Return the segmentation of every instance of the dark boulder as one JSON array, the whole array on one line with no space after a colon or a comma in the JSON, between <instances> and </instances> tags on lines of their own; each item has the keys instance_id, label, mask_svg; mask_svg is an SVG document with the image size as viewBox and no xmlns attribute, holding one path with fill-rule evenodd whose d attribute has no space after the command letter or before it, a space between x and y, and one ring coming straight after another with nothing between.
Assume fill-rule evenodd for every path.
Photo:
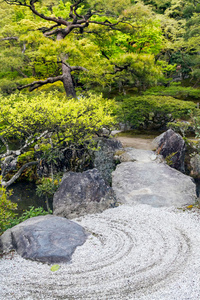
<instances>
[{"instance_id":1,"label":"dark boulder","mask_svg":"<svg viewBox=\"0 0 200 300\"><path fill-rule=\"evenodd\" d=\"M100 173L97 169L91 169L93 170L88 170L82 173L69 172L65 173L62 179L61 184L57 191L54 195L53 202L53 209L54 215L62 216L63 217L72 218L90 213L94 213L101 212L106 209L115 206L115 199L113 191L110 187L105 184L105 182Z\"/></svg>"},{"instance_id":2,"label":"dark boulder","mask_svg":"<svg viewBox=\"0 0 200 300\"><path fill-rule=\"evenodd\" d=\"M199 154L195 154L194 152L194 154L190 160L190 176L194 177L195 178L200 179L200 156Z\"/></svg>"},{"instance_id":3,"label":"dark boulder","mask_svg":"<svg viewBox=\"0 0 200 300\"><path fill-rule=\"evenodd\" d=\"M171 128L164 133L157 137L154 141L154 143L157 147L156 152L161 155L165 158L170 167L174 168L184 173L185 171L185 167L184 163L186 146L185 147L185 142L181 136L173 131Z\"/></svg>"},{"instance_id":4,"label":"dark boulder","mask_svg":"<svg viewBox=\"0 0 200 300\"><path fill-rule=\"evenodd\" d=\"M120 141L114 138L110 139L102 138L100 138L97 143L97 145L98 151L94 151L94 163L93 161L94 168L97 168L101 174L106 183L106 184L110 185L112 181L112 173L115 169L116 167L116 163L114 159L114 155L117 149L118 150L123 148L123 147Z\"/></svg>"},{"instance_id":5,"label":"dark boulder","mask_svg":"<svg viewBox=\"0 0 200 300\"><path fill-rule=\"evenodd\" d=\"M18 254L24 258L38 261L42 262L53 263L68 262L71 258L71 257L77 246L80 246L86 241L87 235L82 227L74 222L73 222L64 218L49 215L45 216L40 216L29 219L17 225L12 228L7 230L0 238L0 251L8 251L12 249L16 250Z\"/></svg>"}]
</instances>

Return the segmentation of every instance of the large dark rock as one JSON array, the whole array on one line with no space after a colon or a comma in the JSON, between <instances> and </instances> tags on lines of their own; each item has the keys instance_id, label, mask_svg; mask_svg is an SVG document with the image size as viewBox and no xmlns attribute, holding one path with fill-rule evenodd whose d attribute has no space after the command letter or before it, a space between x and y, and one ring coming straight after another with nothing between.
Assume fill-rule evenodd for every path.
<instances>
[{"instance_id":1,"label":"large dark rock","mask_svg":"<svg viewBox=\"0 0 200 300\"><path fill-rule=\"evenodd\" d=\"M199 154L195 154L194 152L194 154L190 160L190 176L194 177L195 178L200 179L200 156Z\"/></svg>"},{"instance_id":2,"label":"large dark rock","mask_svg":"<svg viewBox=\"0 0 200 300\"><path fill-rule=\"evenodd\" d=\"M61 184L54 196L53 203L53 209L54 215L56 215L69 218L73 218L84 214L100 212L115 205L115 199L114 194L112 189L106 185L104 180L97 169L93 169L81 173L69 172L64 174Z\"/></svg>"},{"instance_id":3,"label":"large dark rock","mask_svg":"<svg viewBox=\"0 0 200 300\"><path fill-rule=\"evenodd\" d=\"M106 183L106 184L110 185L112 181L112 173L116 167L116 163L114 159L114 153L118 150L123 148L123 147L120 141L114 138L111 139L101 138L98 141L97 145L98 151L94 151L94 168L97 168L101 174Z\"/></svg>"},{"instance_id":4,"label":"large dark rock","mask_svg":"<svg viewBox=\"0 0 200 300\"><path fill-rule=\"evenodd\" d=\"M83 228L79 225L67 219L50 215L42 216L31 218L17 225L12 228L7 230L0 238L0 250L4 251L8 251L12 249L16 250L18 254L24 258L38 261L43 262L51 263L68 262L71 258L71 257L77 246L81 246L86 240L87 236Z\"/></svg>"},{"instance_id":5,"label":"large dark rock","mask_svg":"<svg viewBox=\"0 0 200 300\"><path fill-rule=\"evenodd\" d=\"M156 150L157 154L161 154L167 161L167 162L170 166L171 167L176 169L184 173L185 171L184 161L185 155L185 149L186 151L185 143L182 137L171 129L170 129L155 139L154 142L157 148Z\"/></svg>"}]
</instances>

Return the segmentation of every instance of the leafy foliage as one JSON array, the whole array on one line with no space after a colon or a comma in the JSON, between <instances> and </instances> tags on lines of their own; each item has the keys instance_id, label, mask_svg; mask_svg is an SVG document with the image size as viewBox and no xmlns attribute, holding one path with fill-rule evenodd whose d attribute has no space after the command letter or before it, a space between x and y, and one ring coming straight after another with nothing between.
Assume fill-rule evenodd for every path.
<instances>
[{"instance_id":1,"label":"leafy foliage","mask_svg":"<svg viewBox=\"0 0 200 300\"><path fill-rule=\"evenodd\" d=\"M15 211L17 208L17 204L13 203L8 199L11 194L11 192L8 193L5 188L0 185L0 236L9 226L13 226L11 224L11 219L15 217L16 215Z\"/></svg>"},{"instance_id":2,"label":"leafy foliage","mask_svg":"<svg viewBox=\"0 0 200 300\"><path fill-rule=\"evenodd\" d=\"M167 125L168 128L170 128L176 132L180 133L184 138L189 131L190 133L190 123L185 121L177 121L175 122L169 122Z\"/></svg>"},{"instance_id":3,"label":"leafy foliage","mask_svg":"<svg viewBox=\"0 0 200 300\"><path fill-rule=\"evenodd\" d=\"M11 216L8 220L8 223L4 227L4 231L17 225L22 222L23 222L28 219L34 217L48 215L46 214L52 213L52 211L48 212L46 211L41 207L35 208L34 206L30 206L29 209L29 210L24 211L22 215L19 217L12 218L15 216Z\"/></svg>"},{"instance_id":4,"label":"leafy foliage","mask_svg":"<svg viewBox=\"0 0 200 300\"><path fill-rule=\"evenodd\" d=\"M42 179L41 183L37 186L36 193L36 194L40 197L44 196L46 200L47 210L50 211L50 202L53 198L54 193L55 193L59 186L61 180L57 175L57 177L56 179L50 178L42 178Z\"/></svg>"},{"instance_id":5,"label":"leafy foliage","mask_svg":"<svg viewBox=\"0 0 200 300\"><path fill-rule=\"evenodd\" d=\"M55 32L49 39L46 34L47 30L53 23L48 21L41 17L35 16L28 8L20 5L27 3L22 1L19 6L9 6L4 3L0 4L0 9L2 9L2 15L0 35L0 40L1 53L0 60L4 67L0 72L0 77L6 77L6 81L0 83L0 87L4 93L11 93L15 88L39 80L49 77L53 77L62 75L62 61L64 55L66 64L72 66L80 65L84 68L85 72L80 72L76 70L72 71L74 85L82 89L93 89L99 86L102 87L128 84L135 85L143 79L142 85L153 85L156 81L161 68L155 63L154 56L158 54L162 48L163 44L163 36L159 20L155 16L150 7L139 2L135 4L124 0L107 2L103 1L96 2L97 1L82 1L76 10L80 14L89 14L92 10L93 14L84 30L73 30L62 39L58 39ZM63 20L69 19L71 2L64 2L56 0L50 3L42 1L34 4L39 13L51 18L63 18ZM12 24L8 26L8 19L12 19ZM117 24L113 28L108 24ZM101 13L95 13L99 9ZM56 87L57 82L52 85ZM7 1L12 4L14 1ZM61 25L64 31L65 26ZM12 79L8 77L12 74ZM4 13L6 8L7 14Z\"/></svg>"},{"instance_id":6,"label":"leafy foliage","mask_svg":"<svg viewBox=\"0 0 200 300\"><path fill-rule=\"evenodd\" d=\"M57 189L59 185L60 181L60 179L51 180L53 179L51 178L42 178L41 184L38 185L36 190L36 194L41 197L42 196L52 197Z\"/></svg>"},{"instance_id":7,"label":"leafy foliage","mask_svg":"<svg viewBox=\"0 0 200 300\"><path fill-rule=\"evenodd\" d=\"M145 128L151 123L158 121L158 125L161 127L174 119L183 117L185 118L190 117L191 112L196 110L196 106L194 103L186 101L177 100L172 97L162 96L158 96L144 95L146 96L130 97L123 97L123 102L120 102L118 112L119 120L125 123L129 122L128 123L137 128L141 126Z\"/></svg>"},{"instance_id":8,"label":"leafy foliage","mask_svg":"<svg viewBox=\"0 0 200 300\"><path fill-rule=\"evenodd\" d=\"M200 89L196 89L191 87L184 87L177 85L172 85L168 87L165 87L159 86L151 88L144 92L145 95L152 95L171 96L178 99L187 100L192 100L190 99L196 100L200 100Z\"/></svg>"},{"instance_id":9,"label":"leafy foliage","mask_svg":"<svg viewBox=\"0 0 200 300\"><path fill-rule=\"evenodd\" d=\"M35 140L35 138L46 130L50 133L52 133L56 143L63 142L74 142L80 144L82 144L90 140L94 133L104 126L111 126L114 120L111 115L112 101L105 100L100 96L91 95L88 97L81 97L78 99L69 99L67 102L65 98L61 99L54 93L47 94L43 93L38 96L30 98L26 95L20 94L19 95L15 94L7 98L2 96L0 98L1 111L0 115L1 135L9 139L17 136L21 141L21 142L28 138Z\"/></svg>"},{"instance_id":10,"label":"leafy foliage","mask_svg":"<svg viewBox=\"0 0 200 300\"><path fill-rule=\"evenodd\" d=\"M103 127L110 127L114 122L114 118L112 114L113 101L106 100L99 96L90 95L89 97L81 97L78 99L69 99L67 102L65 98L61 99L54 93L46 94L42 93L38 96L31 98L23 94L14 94L9 97L0 97L0 104L2 108L0 115L0 136L2 144L1 153L1 157L8 160L18 158L17 167L18 165L18 172L23 169L23 165L31 166L43 161L50 165L52 170L58 159L63 157L64 153L69 150L74 153L80 148L83 152L93 147L93 136ZM7 149L13 142L18 150L11 151Z\"/></svg>"}]
</instances>

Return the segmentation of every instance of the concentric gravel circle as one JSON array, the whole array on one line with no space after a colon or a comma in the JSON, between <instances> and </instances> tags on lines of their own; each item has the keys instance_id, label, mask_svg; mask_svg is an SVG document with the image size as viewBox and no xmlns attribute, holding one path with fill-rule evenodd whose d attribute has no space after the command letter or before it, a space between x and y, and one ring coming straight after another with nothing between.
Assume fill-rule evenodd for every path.
<instances>
[{"instance_id":1,"label":"concentric gravel circle","mask_svg":"<svg viewBox=\"0 0 200 300\"><path fill-rule=\"evenodd\" d=\"M14 260L18 270L13 265L13 272L7 279L3 278L2 285L6 280L7 287L3 289L5 299L11 299L9 295L14 286L16 299L132 299L170 299L164 297L164 290L186 276L189 268L191 272L191 261L200 260L197 250L200 245L200 238L198 234L200 226L188 213L178 213L168 209L157 209L142 205L135 207L122 206L115 209L110 209L101 214L88 215L76 221L90 233L88 239L84 245L76 249L71 263L61 266L60 270L54 273L50 271L49 266L34 262L26 261L27 270L23 265L23 260L17 256ZM163 298L156 298L156 293L159 293L163 292ZM181 297L172 299L191 299ZM194 269L200 269L200 263Z\"/></svg>"}]
</instances>

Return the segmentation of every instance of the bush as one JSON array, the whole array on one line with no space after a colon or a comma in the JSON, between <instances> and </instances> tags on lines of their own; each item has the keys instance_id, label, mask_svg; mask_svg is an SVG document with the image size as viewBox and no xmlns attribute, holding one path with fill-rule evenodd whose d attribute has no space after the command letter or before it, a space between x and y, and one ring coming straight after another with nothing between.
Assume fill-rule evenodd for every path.
<instances>
[{"instance_id":1,"label":"bush","mask_svg":"<svg viewBox=\"0 0 200 300\"><path fill-rule=\"evenodd\" d=\"M14 170L8 174L3 174L4 184L8 186L14 181L11 180L17 180L19 176L23 176L29 180L35 180L37 175L35 171L37 165L47 165L48 169L54 170L53 166L59 166L60 162L67 151L71 151L73 154L74 161L81 161L84 153L89 151L94 145L94 136L104 127L109 128L115 121L112 113L113 101L104 99L100 96L91 95L87 97L81 97L78 99L73 99L59 98L56 93L41 93L38 96L32 97L22 94L14 94L9 97L4 97L0 95L0 105L1 109L0 116L0 135L4 137L0 141L0 157L10 158L18 158L16 171ZM12 154L15 154L11 157L10 147L15 141L15 149ZM65 167L69 167L67 163L64 167L61 161L60 172ZM80 149L83 155L76 155Z\"/></svg>"},{"instance_id":2,"label":"bush","mask_svg":"<svg viewBox=\"0 0 200 300\"><path fill-rule=\"evenodd\" d=\"M0 236L10 225L11 227L11 219L13 219L16 215L15 211L17 208L17 204L11 202L8 198L11 194L11 192L9 193L7 193L5 188L0 185Z\"/></svg>"},{"instance_id":3,"label":"bush","mask_svg":"<svg viewBox=\"0 0 200 300\"><path fill-rule=\"evenodd\" d=\"M113 121L113 117L111 115L112 101L105 100L100 96L91 95L88 97L81 97L78 99L62 99L58 98L56 93L41 93L40 95L32 98L29 96L21 94L14 94L9 97L4 97L0 95L0 103L1 109L0 118L1 134L4 135L4 139L16 138L17 136L20 143L28 140L30 146L31 141L37 140L36 138L46 131L49 131L45 136L53 135L53 138L56 139L55 143L57 143L61 140L73 142L80 144L91 138L94 134L96 132L103 127L112 125Z\"/></svg>"},{"instance_id":4,"label":"bush","mask_svg":"<svg viewBox=\"0 0 200 300\"><path fill-rule=\"evenodd\" d=\"M180 134L184 137L187 136L185 135L191 131L191 126L189 122L183 121L178 121L176 122L169 122L167 125L167 127Z\"/></svg>"},{"instance_id":5,"label":"bush","mask_svg":"<svg viewBox=\"0 0 200 300\"><path fill-rule=\"evenodd\" d=\"M146 92L144 92L145 95L166 96L171 96L178 99L187 100L200 100L200 89L196 89L191 87L184 87L177 85L173 85L169 87L167 87L159 86L148 89Z\"/></svg>"},{"instance_id":6,"label":"bush","mask_svg":"<svg viewBox=\"0 0 200 300\"><path fill-rule=\"evenodd\" d=\"M117 114L118 116L118 120L122 122L127 123L136 128L142 127L147 129L150 125L152 128L158 128L163 126L177 118L182 118L186 119L190 117L190 114L196 110L196 105L192 102L177 100L172 97L144 95L146 96L132 97L127 97L123 98L123 102L119 103Z\"/></svg>"}]
</instances>

